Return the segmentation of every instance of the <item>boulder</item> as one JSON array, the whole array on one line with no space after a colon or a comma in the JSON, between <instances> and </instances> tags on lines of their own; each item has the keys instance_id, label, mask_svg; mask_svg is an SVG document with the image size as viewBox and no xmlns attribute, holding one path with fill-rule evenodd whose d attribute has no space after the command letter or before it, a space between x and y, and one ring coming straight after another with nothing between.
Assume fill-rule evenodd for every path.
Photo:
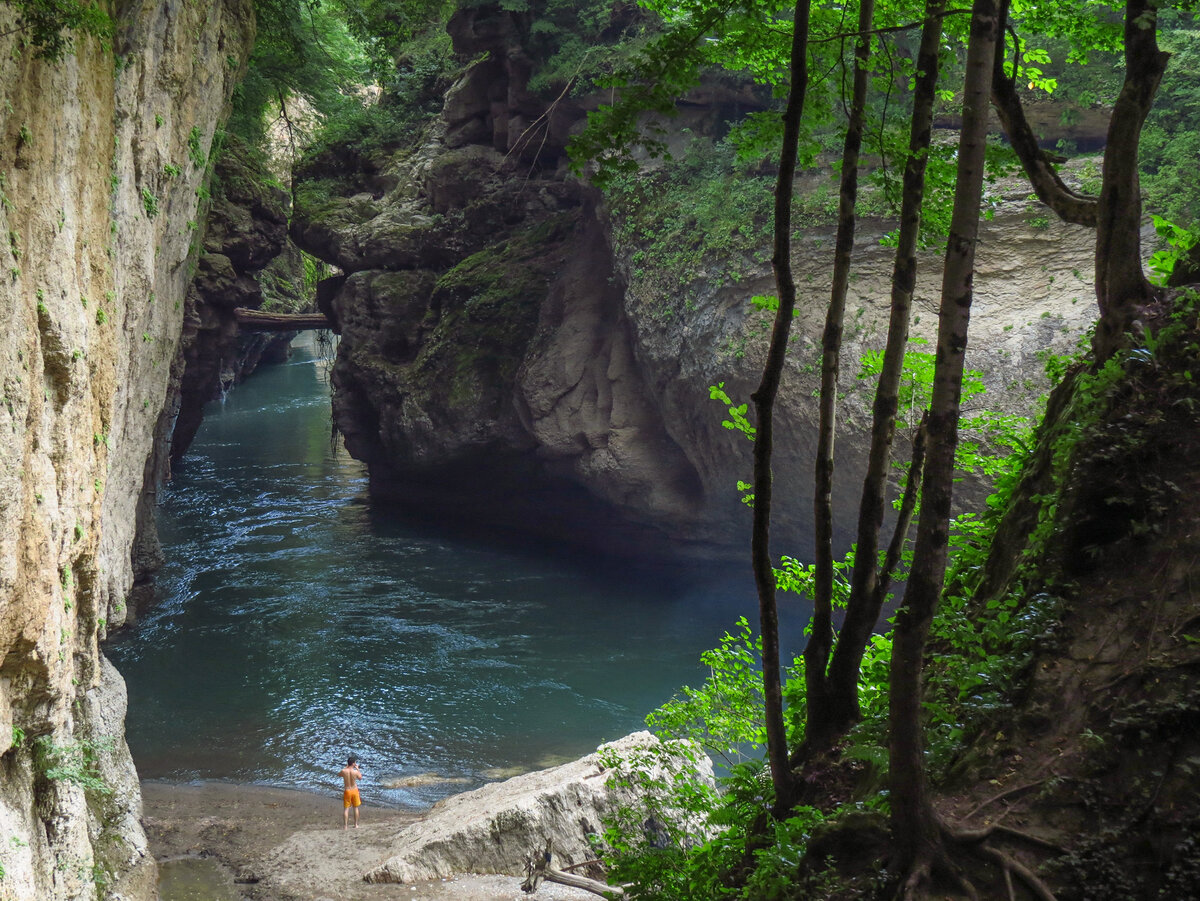
<instances>
[{"instance_id":1,"label":"boulder","mask_svg":"<svg viewBox=\"0 0 1200 901\"><path fill-rule=\"evenodd\" d=\"M525 857L551 843L557 867L564 868L595 858L592 836L598 836L606 819L622 806L637 804L641 790L628 782L646 782L613 777L625 770L614 763L653 760L652 782L661 785L686 777L713 784L712 762L693 744L681 742L664 743L645 730L600 747L597 751L569 764L522 775L445 799L434 806L427 818L400 831L395 840L392 856L363 877L370 883L409 883L466 873L524 875Z\"/></svg>"}]
</instances>

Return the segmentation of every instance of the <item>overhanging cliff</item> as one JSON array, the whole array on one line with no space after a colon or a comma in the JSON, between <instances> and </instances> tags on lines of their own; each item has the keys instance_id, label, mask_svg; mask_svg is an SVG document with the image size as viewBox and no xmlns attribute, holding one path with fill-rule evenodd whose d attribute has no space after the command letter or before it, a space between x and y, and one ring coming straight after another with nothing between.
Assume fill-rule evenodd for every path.
<instances>
[{"instance_id":1,"label":"overhanging cliff","mask_svg":"<svg viewBox=\"0 0 1200 901\"><path fill-rule=\"evenodd\" d=\"M465 64L436 122L408 145L363 152L351 145L313 157L298 173L293 235L299 244L349 274L324 284L324 307L343 334L333 375L335 419L352 453L370 465L372 490L402 504L621 553L743 558L748 520L734 483L750 474L749 443L721 425L723 411L709 399L709 386L722 383L735 402L748 400L760 374L768 315L750 305L750 297L775 293L765 258L710 251L722 242L685 210L671 217L651 199L626 235L598 191L568 174L564 146L594 97L538 97L528 88L533 62L523 45L529 26L519 15L483 6L456 14L448 28ZM976 280L977 329L969 364L988 373L992 388L1012 388L1007 397L988 395L993 408L1031 410L1039 387L1039 352L1068 348L1090 320L1091 239L1085 230L1042 221L1032 228L1027 186L1012 182L996 219L985 228ZM834 229L808 214L792 260L802 294L781 410L774 470L780 497L772 529L779 551L808 554L819 341L828 294ZM862 222L843 359L852 361L883 342L890 288L891 250L878 244L886 223ZM869 401L847 371L836 492L845 510L857 502ZM700 91L682 111L672 148L686 152L685 125L699 132L755 99L732 85ZM928 338L934 331L941 260L926 253L917 289L914 334ZM646 232L665 232L692 260L694 272L682 281L671 261L655 263ZM648 187L662 169L648 163L638 177ZM725 228L762 227L746 219ZM819 191L824 173L806 177Z\"/></svg>"}]
</instances>

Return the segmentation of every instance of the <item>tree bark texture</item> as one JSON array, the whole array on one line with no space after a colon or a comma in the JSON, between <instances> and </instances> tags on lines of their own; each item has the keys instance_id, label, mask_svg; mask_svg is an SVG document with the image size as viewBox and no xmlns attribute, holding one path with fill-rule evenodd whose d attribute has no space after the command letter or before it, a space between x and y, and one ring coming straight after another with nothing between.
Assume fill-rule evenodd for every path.
<instances>
[{"instance_id":1,"label":"tree bark texture","mask_svg":"<svg viewBox=\"0 0 1200 901\"><path fill-rule=\"evenodd\" d=\"M774 406L783 372L791 323L794 315L796 291L791 264L791 212L799 135L807 84L807 46L811 0L797 0L794 14L789 97L784 116L784 130L774 202L773 262L779 301L760 385L752 397L756 412L753 483L755 496L752 532L752 561L759 601L765 712L769 764L776 797L776 812L781 813L790 809L795 792L794 777L790 765L784 724L775 577L769 546L772 482L771 464Z\"/></svg>"},{"instance_id":2,"label":"tree bark texture","mask_svg":"<svg viewBox=\"0 0 1200 901\"><path fill-rule=\"evenodd\" d=\"M1126 0L1124 34L1126 68L1125 79L1110 119L1103 165L1096 242L1096 291L1100 314L1093 347L1099 359L1105 359L1124 342L1124 336L1138 321L1142 308L1156 296L1142 268L1140 233L1142 212L1138 171L1138 149L1141 131L1170 56L1156 45L1158 0Z\"/></svg>"},{"instance_id":3,"label":"tree bark texture","mask_svg":"<svg viewBox=\"0 0 1200 901\"><path fill-rule=\"evenodd\" d=\"M996 0L974 0L964 87L964 114L959 146L955 197L944 268L933 392L928 423L928 448L913 565L903 605L897 615L893 641L889 719L890 733L889 749L893 830L903 865L911 874L925 873L944 858L939 827L927 793L921 714L923 657L929 628L941 595L945 572L963 367L972 298L973 269L979 226L987 129L988 101L999 22Z\"/></svg>"},{"instance_id":4,"label":"tree bark texture","mask_svg":"<svg viewBox=\"0 0 1200 901\"><path fill-rule=\"evenodd\" d=\"M818 442L815 469L814 510L815 557L814 580L814 612L809 640L804 649L807 711L805 745L814 750L826 747L839 729L829 705L826 673L833 645L833 591L834 569L833 530L833 488L837 398L846 301L855 237L859 163L864 127L874 0L860 0L851 103L843 151L831 296L823 333Z\"/></svg>"},{"instance_id":5,"label":"tree bark texture","mask_svg":"<svg viewBox=\"0 0 1200 901\"><path fill-rule=\"evenodd\" d=\"M908 157L905 164L899 233L892 279L890 319L882 366L875 394L870 449L859 509L855 563L847 611L830 666L828 691L831 715L836 731L843 733L859 718L858 685L862 656L880 615L882 597L879 591L878 551L887 502L887 487L904 359L909 336L910 312L916 282L917 250L936 87L945 0L928 0L919 51Z\"/></svg>"}]
</instances>

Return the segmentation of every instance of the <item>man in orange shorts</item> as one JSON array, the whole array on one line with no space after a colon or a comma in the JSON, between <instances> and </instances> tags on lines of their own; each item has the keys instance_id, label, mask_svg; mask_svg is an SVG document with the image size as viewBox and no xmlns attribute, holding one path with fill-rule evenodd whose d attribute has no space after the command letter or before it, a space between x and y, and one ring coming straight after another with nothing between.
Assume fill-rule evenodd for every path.
<instances>
[{"instance_id":1,"label":"man in orange shorts","mask_svg":"<svg viewBox=\"0 0 1200 901\"><path fill-rule=\"evenodd\" d=\"M347 766L339 772L344 781L343 801L344 805L344 829L348 828L350 810L353 806L354 816L354 826L358 829L359 821L359 808L362 804L358 787L358 782L363 776L357 764L357 757L351 753L348 758Z\"/></svg>"}]
</instances>

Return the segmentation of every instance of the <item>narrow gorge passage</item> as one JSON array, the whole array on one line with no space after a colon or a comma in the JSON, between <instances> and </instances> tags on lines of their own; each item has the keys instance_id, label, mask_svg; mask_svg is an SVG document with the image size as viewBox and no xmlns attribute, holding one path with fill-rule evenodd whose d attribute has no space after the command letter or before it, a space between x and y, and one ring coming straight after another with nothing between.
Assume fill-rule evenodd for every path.
<instances>
[{"instance_id":1,"label":"narrow gorge passage","mask_svg":"<svg viewBox=\"0 0 1200 901\"><path fill-rule=\"evenodd\" d=\"M626 565L564 558L502 536L462 536L381 512L368 501L365 469L330 442L328 389L311 338L301 338L290 363L265 369L210 408L198 437L161 497L160 528L168 563L160 575L158 604L107 648L129 685L128 738L141 778L181 781L217 779L324 790L350 750L360 755L367 777L363 790L370 801L419 806L490 779L577 756L642 726L644 715L683 684L699 684L705 675L698 656L753 607L748 580L736 575L636 571ZM792 618L793 645L798 644L802 610Z\"/></svg>"}]
</instances>

